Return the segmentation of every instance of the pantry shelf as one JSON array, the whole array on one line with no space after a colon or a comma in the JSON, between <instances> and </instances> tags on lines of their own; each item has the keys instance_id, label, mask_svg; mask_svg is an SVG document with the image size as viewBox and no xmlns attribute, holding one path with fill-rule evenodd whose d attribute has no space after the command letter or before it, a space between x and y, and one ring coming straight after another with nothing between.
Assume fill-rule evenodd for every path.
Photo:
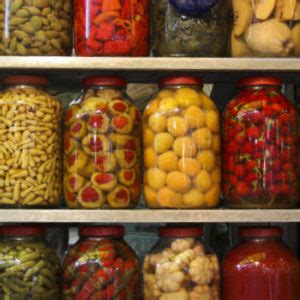
<instances>
[{"instance_id":1,"label":"pantry shelf","mask_svg":"<svg viewBox=\"0 0 300 300\"><path fill-rule=\"evenodd\" d=\"M279 210L237 210L233 209L199 210L129 210L78 210L56 209L51 210L41 209L34 210L28 209L8 209L10 210L0 209L0 223L50 223L173 223L191 223L195 222L200 223L216 223L220 222L241 223L246 222L250 223L281 222L300 222L300 209Z\"/></svg>"}]
</instances>

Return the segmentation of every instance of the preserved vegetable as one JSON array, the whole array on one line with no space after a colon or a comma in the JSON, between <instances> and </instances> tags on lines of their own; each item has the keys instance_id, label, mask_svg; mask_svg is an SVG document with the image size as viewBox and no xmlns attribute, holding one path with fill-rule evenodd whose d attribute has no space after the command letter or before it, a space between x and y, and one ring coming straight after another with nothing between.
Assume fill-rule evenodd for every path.
<instances>
[{"instance_id":1,"label":"preserved vegetable","mask_svg":"<svg viewBox=\"0 0 300 300\"><path fill-rule=\"evenodd\" d=\"M101 1L83 0L76 0L75 3L75 51L78 56L147 56L149 49L149 0L105 0Z\"/></svg>"},{"instance_id":2,"label":"preserved vegetable","mask_svg":"<svg viewBox=\"0 0 300 300\"><path fill-rule=\"evenodd\" d=\"M64 158L65 169L64 180L64 192L67 205L72 208L126 208L135 206L138 202L140 194L141 148L141 114L125 94L126 82L118 77L92 77L84 80L83 84L85 89L82 95L72 103L66 113L65 119Z\"/></svg>"},{"instance_id":3,"label":"preserved vegetable","mask_svg":"<svg viewBox=\"0 0 300 300\"><path fill-rule=\"evenodd\" d=\"M254 227L250 228L240 228L239 235L242 242L236 246L225 256L222 267L223 285L223 300L280 300L284 299L289 300L295 300L299 299L299 273L298 262L292 251L281 241L282 232L281 228L275 227L257 228Z\"/></svg>"},{"instance_id":4,"label":"preserved vegetable","mask_svg":"<svg viewBox=\"0 0 300 300\"><path fill-rule=\"evenodd\" d=\"M242 79L238 85L240 90L236 97L228 104L224 112L223 125L224 132L223 137L223 190L225 199L230 207L249 208L282 208L295 207L297 203L297 167L292 158L297 155L297 114L294 106L280 91L281 83L277 78L261 77Z\"/></svg>"},{"instance_id":5,"label":"preserved vegetable","mask_svg":"<svg viewBox=\"0 0 300 300\"><path fill-rule=\"evenodd\" d=\"M194 227L191 228L173 227L160 228L160 240L145 258L143 268L144 290L144 300L168 300L172 299L191 300L207 299L208 300L217 300L221 299L219 293L219 281L220 279L218 259L214 252L207 247L200 238L202 234L202 229Z\"/></svg>"},{"instance_id":6,"label":"preserved vegetable","mask_svg":"<svg viewBox=\"0 0 300 300\"><path fill-rule=\"evenodd\" d=\"M2 84L6 87L0 94L0 136L1 140L0 153L0 206L23 207L56 207L60 204L61 190L61 122L62 114L60 101L40 88L48 84L47 79L37 76L11 76L3 80Z\"/></svg>"},{"instance_id":7,"label":"preserved vegetable","mask_svg":"<svg viewBox=\"0 0 300 300\"><path fill-rule=\"evenodd\" d=\"M213 207L218 204L220 195L221 174L220 159L220 127L219 114L214 104L202 90L202 80L192 76L175 76L162 79L160 83L161 90L147 106L144 112L143 126L144 156L144 194L147 204L152 208L190 208Z\"/></svg>"},{"instance_id":8,"label":"preserved vegetable","mask_svg":"<svg viewBox=\"0 0 300 300\"><path fill-rule=\"evenodd\" d=\"M183 1L175 0L155 0L152 4L152 48L154 56L202 56L206 57L225 56L228 54L228 38L230 27L230 6L228 0L220 0L198 1L187 0Z\"/></svg>"},{"instance_id":9,"label":"preserved vegetable","mask_svg":"<svg viewBox=\"0 0 300 300\"><path fill-rule=\"evenodd\" d=\"M122 299L139 300L139 266L137 258L132 249L127 245L123 239L124 229L122 226L100 226L94 227L88 226L80 228L80 239L69 251L64 262L64 279L63 300L69 300L78 299L82 300L93 299L109 300L114 299Z\"/></svg>"},{"instance_id":10,"label":"preserved vegetable","mask_svg":"<svg viewBox=\"0 0 300 300\"><path fill-rule=\"evenodd\" d=\"M44 299L46 300L61 299L61 270L59 261L53 249L47 246L43 238L44 231L43 227L17 226L0 227L0 233L3 237L0 241L0 283L1 281L0 296L0 300L25 299Z\"/></svg>"},{"instance_id":11,"label":"preserved vegetable","mask_svg":"<svg viewBox=\"0 0 300 300\"><path fill-rule=\"evenodd\" d=\"M234 17L234 23L231 35L231 55L237 57L250 57L254 56L261 57L275 57L300 56L300 3L297 1L275 0L257 1L250 1L232 0Z\"/></svg>"},{"instance_id":12,"label":"preserved vegetable","mask_svg":"<svg viewBox=\"0 0 300 300\"><path fill-rule=\"evenodd\" d=\"M0 55L50 56L70 55L72 50L72 24L71 20L72 8L72 1L70 0L6 0L0 0Z\"/></svg>"}]
</instances>

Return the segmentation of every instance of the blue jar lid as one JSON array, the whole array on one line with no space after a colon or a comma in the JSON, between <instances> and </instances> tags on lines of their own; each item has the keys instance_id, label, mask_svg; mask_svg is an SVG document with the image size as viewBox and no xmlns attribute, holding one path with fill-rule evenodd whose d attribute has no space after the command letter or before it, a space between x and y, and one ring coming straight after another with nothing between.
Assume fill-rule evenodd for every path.
<instances>
[{"instance_id":1,"label":"blue jar lid","mask_svg":"<svg viewBox=\"0 0 300 300\"><path fill-rule=\"evenodd\" d=\"M206 12L216 4L216 3L221 0L169 0L170 4L180 13L189 16L197 16L202 14Z\"/></svg>"}]
</instances>

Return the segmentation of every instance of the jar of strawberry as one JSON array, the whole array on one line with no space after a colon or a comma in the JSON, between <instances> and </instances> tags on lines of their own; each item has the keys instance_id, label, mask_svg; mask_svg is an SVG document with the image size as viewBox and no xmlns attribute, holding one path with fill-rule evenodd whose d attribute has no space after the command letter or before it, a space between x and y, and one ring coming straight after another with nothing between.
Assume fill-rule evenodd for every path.
<instances>
[{"instance_id":1,"label":"jar of strawberry","mask_svg":"<svg viewBox=\"0 0 300 300\"><path fill-rule=\"evenodd\" d=\"M281 92L282 83L279 79L271 77L251 77L240 80L238 84L239 91L237 95L227 106L224 112L223 125L223 193L229 207L239 208L286 208L295 207L297 203L297 184L296 165L293 159L297 152L297 115L295 107Z\"/></svg>"}]
</instances>

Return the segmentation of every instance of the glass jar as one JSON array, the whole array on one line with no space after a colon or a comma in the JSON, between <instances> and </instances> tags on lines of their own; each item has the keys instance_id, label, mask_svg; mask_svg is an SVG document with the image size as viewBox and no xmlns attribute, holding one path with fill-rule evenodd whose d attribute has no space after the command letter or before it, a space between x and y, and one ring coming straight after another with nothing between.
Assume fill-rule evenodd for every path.
<instances>
[{"instance_id":1,"label":"glass jar","mask_svg":"<svg viewBox=\"0 0 300 300\"><path fill-rule=\"evenodd\" d=\"M0 137L1 141L0 150L0 207L56 207L60 205L61 189L61 113L62 115L60 101L48 93L44 89L49 82L46 78L38 76L12 76L5 78L2 82L5 88L0 94Z\"/></svg>"},{"instance_id":2,"label":"glass jar","mask_svg":"<svg viewBox=\"0 0 300 300\"><path fill-rule=\"evenodd\" d=\"M0 0L0 55L42 56L54 56L71 55L72 47L72 24L71 20L72 8L72 0L9 0Z\"/></svg>"},{"instance_id":3,"label":"glass jar","mask_svg":"<svg viewBox=\"0 0 300 300\"><path fill-rule=\"evenodd\" d=\"M149 49L149 0L105 0L101 1L81 0L75 0L75 7L74 25L75 35L75 51L77 56L147 56Z\"/></svg>"},{"instance_id":4,"label":"glass jar","mask_svg":"<svg viewBox=\"0 0 300 300\"><path fill-rule=\"evenodd\" d=\"M297 166L293 160L297 153L297 114L294 106L281 92L281 81L275 78L265 77L253 77L243 79L238 83L239 91L237 95L227 106L224 112L223 125L223 193L228 205L235 208L284 208L295 207L297 203Z\"/></svg>"},{"instance_id":5,"label":"glass jar","mask_svg":"<svg viewBox=\"0 0 300 300\"><path fill-rule=\"evenodd\" d=\"M202 228L196 227L164 227L159 229L159 233L160 239L148 255L146 255L143 266L144 294L144 300L174 299L189 300L207 299L208 300L220 300L219 289L219 283L220 279L218 258L212 250L206 246L201 238L203 232Z\"/></svg>"},{"instance_id":6,"label":"glass jar","mask_svg":"<svg viewBox=\"0 0 300 300\"><path fill-rule=\"evenodd\" d=\"M229 0L216 0L204 1L184 0L154 0L152 6L152 48L154 56L192 56L215 57L228 55L228 39L230 28L230 5Z\"/></svg>"},{"instance_id":7,"label":"glass jar","mask_svg":"<svg viewBox=\"0 0 300 300\"><path fill-rule=\"evenodd\" d=\"M160 81L160 90L153 100L149 102L144 112L143 126L144 154L144 195L149 207L154 208L194 208L213 207L218 204L220 195L221 174L220 159L220 133L219 114L214 103L202 90L202 79L192 76L174 76L165 78Z\"/></svg>"},{"instance_id":8,"label":"glass jar","mask_svg":"<svg viewBox=\"0 0 300 300\"><path fill-rule=\"evenodd\" d=\"M38 226L25 226L8 226L0 227L0 263L1 267L0 272L1 281L0 296L0 300L13 299L44 299L46 300L61 299L61 270L59 261L53 249L48 246L44 240L45 228Z\"/></svg>"},{"instance_id":9,"label":"glass jar","mask_svg":"<svg viewBox=\"0 0 300 300\"><path fill-rule=\"evenodd\" d=\"M115 77L103 77L99 76L86 78L83 82L84 91L79 98L72 102L65 115L64 162L65 167L64 178L64 191L66 203L70 208L128 208L133 207L138 203L140 194L141 174L141 114L125 93L126 83L123 79Z\"/></svg>"},{"instance_id":10,"label":"glass jar","mask_svg":"<svg viewBox=\"0 0 300 300\"><path fill-rule=\"evenodd\" d=\"M227 253L222 264L223 292L223 300L280 300L284 299L289 300L295 300L299 299L299 273L298 262L292 251L286 246L282 240L282 229L278 227L243 227L239 229L240 243Z\"/></svg>"},{"instance_id":11,"label":"glass jar","mask_svg":"<svg viewBox=\"0 0 300 300\"><path fill-rule=\"evenodd\" d=\"M82 300L89 299L100 299L104 300L117 299L122 299L139 300L139 264L136 256L134 252L126 243L123 238L124 230L123 226L86 226L80 228L80 240L71 248L66 256L64 263L64 277L63 300L69 300L78 299Z\"/></svg>"},{"instance_id":12,"label":"glass jar","mask_svg":"<svg viewBox=\"0 0 300 300\"><path fill-rule=\"evenodd\" d=\"M300 4L296 1L248 1L232 0L232 4L234 17L234 23L231 35L231 54L235 57L277 57L300 56L300 26L298 21L300 20Z\"/></svg>"}]
</instances>

